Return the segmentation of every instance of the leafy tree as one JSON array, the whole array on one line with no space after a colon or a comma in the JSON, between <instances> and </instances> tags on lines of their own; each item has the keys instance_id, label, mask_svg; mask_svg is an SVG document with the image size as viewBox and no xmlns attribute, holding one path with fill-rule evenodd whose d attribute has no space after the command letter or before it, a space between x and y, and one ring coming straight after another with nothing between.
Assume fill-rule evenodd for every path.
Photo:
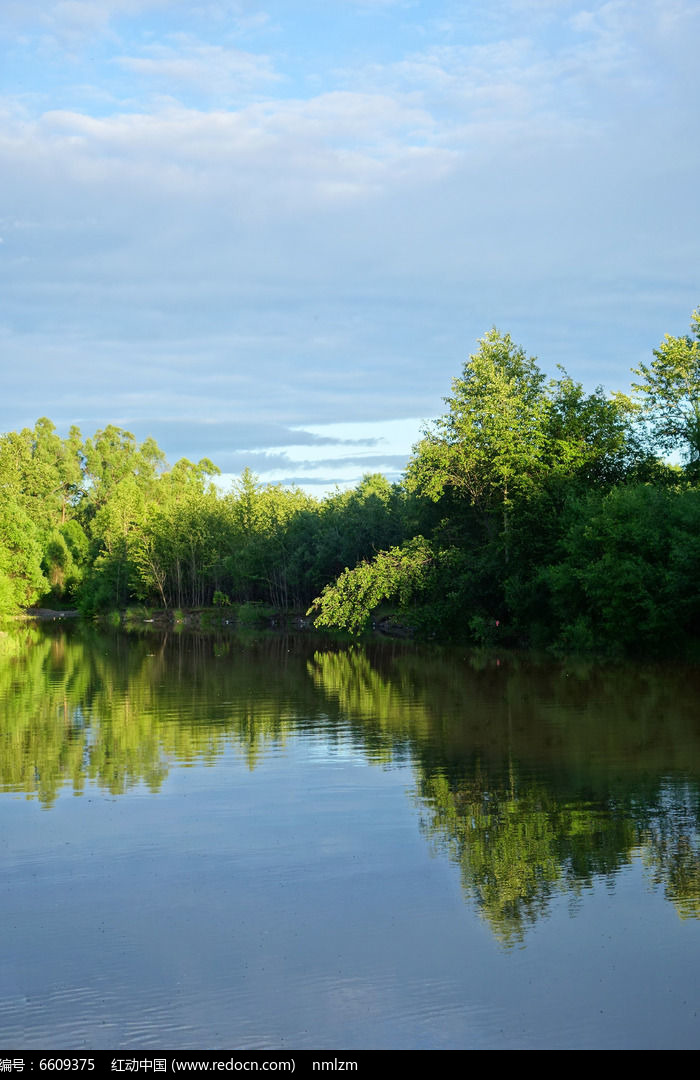
<instances>
[{"instance_id":1,"label":"leafy tree","mask_svg":"<svg viewBox=\"0 0 700 1080\"><path fill-rule=\"evenodd\" d=\"M686 455L688 462L696 466L700 461L700 308L693 312L691 323L692 334L678 337L665 336L664 341L654 352L654 359L649 365L643 364L632 372L644 380L634 386L641 397L643 409L653 437L663 452L680 450Z\"/></svg>"},{"instance_id":2,"label":"leafy tree","mask_svg":"<svg viewBox=\"0 0 700 1080\"><path fill-rule=\"evenodd\" d=\"M45 598L45 602L63 604L74 601L82 581L89 548L88 540L78 520L72 519L54 529L44 538L42 567L50 587L50 595Z\"/></svg>"},{"instance_id":3,"label":"leafy tree","mask_svg":"<svg viewBox=\"0 0 700 1080\"><path fill-rule=\"evenodd\" d=\"M548 468L551 472L547 479L548 485L563 478L577 481L581 487L607 487L621 481L635 467L645 460L646 455L633 436L632 421L635 414L635 405L625 395L618 393L609 398L601 386L586 396L581 383L574 381L560 366L561 378L549 382L548 391L549 400L546 431Z\"/></svg>"},{"instance_id":4,"label":"leafy tree","mask_svg":"<svg viewBox=\"0 0 700 1080\"><path fill-rule=\"evenodd\" d=\"M293 553L292 560L297 576L304 585L304 607L324 585L333 580L347 568L354 566L363 560L371 560L377 552L399 544L407 535L404 514L405 493L396 485L391 485L382 474L366 474L354 489L333 494L320 504L309 508L311 512L290 523L294 548L304 550L304 565L300 564Z\"/></svg>"},{"instance_id":5,"label":"leafy tree","mask_svg":"<svg viewBox=\"0 0 700 1080\"><path fill-rule=\"evenodd\" d=\"M81 437L78 429L72 426L68 440L63 440L57 435L53 423L46 418L40 418L33 429L25 428L20 432L12 432L0 437L0 483L5 491L12 494L40 528L49 530L65 522L80 498L82 486L81 457Z\"/></svg>"},{"instance_id":6,"label":"leafy tree","mask_svg":"<svg viewBox=\"0 0 700 1080\"><path fill-rule=\"evenodd\" d=\"M72 425L67 439L63 440L57 433L54 424L44 416L36 422L32 436L32 453L35 469L35 474L41 485L37 493L45 511L50 511L56 523L65 524L69 509L79 501L83 488L82 465L82 438L78 428Z\"/></svg>"},{"instance_id":7,"label":"leafy tree","mask_svg":"<svg viewBox=\"0 0 700 1080\"><path fill-rule=\"evenodd\" d=\"M31 518L22 505L0 490L0 613L13 614L20 608L35 603L48 588L41 566L42 554L39 531Z\"/></svg>"},{"instance_id":8,"label":"leafy tree","mask_svg":"<svg viewBox=\"0 0 700 1080\"><path fill-rule=\"evenodd\" d=\"M528 358L522 348L515 345L509 335L502 335L494 328L481 339L478 352L470 357L461 376L453 381L453 395L445 399L450 409L425 434L409 464L407 475L409 487L437 501L449 488L467 496L489 514L501 514L505 562L509 562L511 514L515 500L533 491L539 483L545 465L546 429L548 406L544 376L534 358Z\"/></svg>"},{"instance_id":9,"label":"leafy tree","mask_svg":"<svg viewBox=\"0 0 700 1080\"><path fill-rule=\"evenodd\" d=\"M98 508L89 524L92 541L91 564L79 596L79 607L86 613L124 606L133 594L133 588L137 573L132 554L132 547L138 537L147 513L146 497L135 476L125 472L120 481L101 489Z\"/></svg>"},{"instance_id":10,"label":"leafy tree","mask_svg":"<svg viewBox=\"0 0 700 1080\"><path fill-rule=\"evenodd\" d=\"M132 433L109 424L104 430L100 430L90 439L86 440L84 449L88 507L91 515L105 505L119 484L129 477L141 492L153 497L156 478L165 463L164 454L150 437L138 446Z\"/></svg>"},{"instance_id":11,"label":"leafy tree","mask_svg":"<svg viewBox=\"0 0 700 1080\"><path fill-rule=\"evenodd\" d=\"M361 633L367 626L373 612L383 600L395 600L404 605L425 586L435 559L430 544L422 537L416 537L399 547L381 552L370 562L364 561L353 569L346 569L334 584L327 586L307 614L317 612L314 623L318 626L338 627L354 634Z\"/></svg>"},{"instance_id":12,"label":"leafy tree","mask_svg":"<svg viewBox=\"0 0 700 1080\"><path fill-rule=\"evenodd\" d=\"M620 480L636 458L631 440L630 418L635 406L621 394L608 398L600 386L590 395L562 369L560 378L547 383L534 358L528 358L522 348L494 329L481 340L479 351L465 364L462 377L453 381L453 395L445 399L451 410L428 430L408 467L409 485L436 501L449 489L467 495L472 502L486 509L509 510L517 500L532 496L554 477L580 477L586 484L610 484Z\"/></svg>"},{"instance_id":13,"label":"leafy tree","mask_svg":"<svg viewBox=\"0 0 700 1080\"><path fill-rule=\"evenodd\" d=\"M63 535L58 529L53 529L45 545L44 556L42 565L50 586L54 598L62 598L65 594L77 581L76 571L71 552Z\"/></svg>"},{"instance_id":14,"label":"leafy tree","mask_svg":"<svg viewBox=\"0 0 700 1080\"><path fill-rule=\"evenodd\" d=\"M551 593L552 626L561 643L573 651L618 652L628 651L665 652L679 648L689 636L695 636L700 615L700 539L700 492L695 490L675 491L639 484L616 488L604 495L589 493L567 507L561 559L541 572Z\"/></svg>"},{"instance_id":15,"label":"leafy tree","mask_svg":"<svg viewBox=\"0 0 700 1080\"><path fill-rule=\"evenodd\" d=\"M183 457L177 461L170 471L165 473L159 480L159 495L162 501L163 491L167 489L170 497L177 499L184 493L194 490L200 492L213 492L212 477L220 475L221 471L209 458L203 458L195 464Z\"/></svg>"},{"instance_id":16,"label":"leafy tree","mask_svg":"<svg viewBox=\"0 0 700 1080\"><path fill-rule=\"evenodd\" d=\"M509 335L502 335L494 328L481 339L479 349L464 366L462 377L453 380L453 395L445 399L450 410L428 430L409 466L408 477L412 487L437 500L449 486L469 495L472 501L507 508L517 494L529 490L542 470L545 442L546 396L544 386L545 378L533 358L528 358L522 348L515 345Z\"/></svg>"}]
</instances>

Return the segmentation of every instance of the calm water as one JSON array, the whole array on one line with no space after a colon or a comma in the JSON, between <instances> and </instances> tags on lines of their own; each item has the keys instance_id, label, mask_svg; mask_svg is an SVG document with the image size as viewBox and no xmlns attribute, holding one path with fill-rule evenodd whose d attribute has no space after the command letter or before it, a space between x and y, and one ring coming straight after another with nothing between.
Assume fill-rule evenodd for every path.
<instances>
[{"instance_id":1,"label":"calm water","mask_svg":"<svg viewBox=\"0 0 700 1080\"><path fill-rule=\"evenodd\" d=\"M321 639L111 635L75 627L25 629L0 636L0 1049L222 1049L271 1048L700 1047L700 730L698 669L563 664L391 644L345 649Z\"/></svg>"}]
</instances>

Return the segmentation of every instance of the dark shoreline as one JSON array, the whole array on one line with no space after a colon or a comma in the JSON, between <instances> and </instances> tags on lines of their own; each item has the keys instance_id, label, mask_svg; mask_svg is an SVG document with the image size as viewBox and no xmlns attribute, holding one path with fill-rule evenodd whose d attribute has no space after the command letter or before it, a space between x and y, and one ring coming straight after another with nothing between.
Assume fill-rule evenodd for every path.
<instances>
[{"instance_id":1,"label":"dark shoreline","mask_svg":"<svg viewBox=\"0 0 700 1080\"><path fill-rule=\"evenodd\" d=\"M60 618L74 618L80 616L80 612L74 609L66 610L57 610L46 608L28 608L17 618L30 618L42 620L52 620Z\"/></svg>"}]
</instances>

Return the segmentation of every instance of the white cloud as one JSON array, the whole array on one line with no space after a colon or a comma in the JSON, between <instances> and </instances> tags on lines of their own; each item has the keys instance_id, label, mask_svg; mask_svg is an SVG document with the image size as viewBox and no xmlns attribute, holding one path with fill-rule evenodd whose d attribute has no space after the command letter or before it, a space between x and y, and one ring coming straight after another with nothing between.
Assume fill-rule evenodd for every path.
<instances>
[{"instance_id":1,"label":"white cloud","mask_svg":"<svg viewBox=\"0 0 700 1080\"><path fill-rule=\"evenodd\" d=\"M124 15L133 16L145 11L166 7L172 0L33 0L6 0L0 11L0 32L4 31L12 38L19 34L26 36L26 40L37 39L42 45L65 50L70 53L83 48L89 43L109 33L112 21L116 17Z\"/></svg>"},{"instance_id":2,"label":"white cloud","mask_svg":"<svg viewBox=\"0 0 700 1080\"><path fill-rule=\"evenodd\" d=\"M661 90L678 88L681 72L689 79L692 64L696 88L699 84L695 47L700 35L700 6L685 0L668 4L659 0L609 0L582 8L580 4L555 0L538 5L510 0L495 11L500 17L486 40L433 43L392 63L370 65L357 72L348 69L340 74L349 86L356 77L375 92L412 94L430 110L446 141L463 133L468 122L472 136L476 125L486 133L489 126L503 133L525 129L534 137L540 130L547 134L614 123L619 107L640 97L650 99ZM538 21L545 16L557 23L558 33L538 33ZM506 13L523 15L509 24ZM687 81L680 80L683 91L687 94Z\"/></svg>"},{"instance_id":3,"label":"white cloud","mask_svg":"<svg viewBox=\"0 0 700 1080\"><path fill-rule=\"evenodd\" d=\"M194 22L202 26L225 27L227 36L234 34L238 36L261 29L269 23L269 15L255 6L252 11L248 0L216 0L194 4L187 0L4 0L0 10L0 34L4 31L13 43L19 33L24 41L37 41L41 47L63 51L74 58L96 43L106 38L118 43L117 29L123 23L138 26L138 20L157 15L177 28L178 23Z\"/></svg>"},{"instance_id":4,"label":"white cloud","mask_svg":"<svg viewBox=\"0 0 700 1080\"><path fill-rule=\"evenodd\" d=\"M130 72L149 80L172 95L180 87L199 90L213 97L220 103L240 98L241 93L263 88L280 81L281 75L275 71L270 57L218 45L207 45L181 37L176 46L159 44L148 47L143 56L117 56L113 62Z\"/></svg>"},{"instance_id":5,"label":"white cloud","mask_svg":"<svg viewBox=\"0 0 700 1080\"><path fill-rule=\"evenodd\" d=\"M51 170L51 197L46 209L75 201L94 208L109 197L112 215L119 215L119 207L141 199L150 206L164 197L189 200L188 212L214 198L225 198L243 214L281 216L295 208L310 212L321 203L329 205L367 198L401 183L424 183L449 170L455 162L450 150L425 144L433 123L427 112L388 96L337 92L304 101L272 101L231 112L204 112L172 105L152 114L124 114L99 118L65 110L50 111L34 122L16 113L0 136L0 160L6 162L6 175L17 177L13 192L23 205L44 203L46 170Z\"/></svg>"},{"instance_id":6,"label":"white cloud","mask_svg":"<svg viewBox=\"0 0 700 1080\"><path fill-rule=\"evenodd\" d=\"M665 331L681 333L698 298L697 148L692 138L700 76L694 54L700 8L680 0L595 2L546 3L546 30L527 25L527 5L503 0L483 35L425 32L426 47L387 52L385 62L323 74L318 92L305 94L290 74L292 46L238 49L235 34L217 41L168 25L167 32L135 34L106 50L100 108L77 97L70 107L39 108L40 97L16 96L0 103L0 172L3 177L0 272L5 318L2 406L7 427L57 412L85 423L143 422L163 414L191 421L218 420L233 433L223 452L238 453L234 429L245 423L288 425L437 413L462 360L491 323L509 331L550 368L562 360L576 377L620 387ZM97 1L93 12L114 19L146 8ZM63 26L88 26L91 16L80 4L62 10ZM181 429L175 452L192 457ZM291 476L296 457L278 464ZM240 21L256 11L235 7Z\"/></svg>"}]
</instances>

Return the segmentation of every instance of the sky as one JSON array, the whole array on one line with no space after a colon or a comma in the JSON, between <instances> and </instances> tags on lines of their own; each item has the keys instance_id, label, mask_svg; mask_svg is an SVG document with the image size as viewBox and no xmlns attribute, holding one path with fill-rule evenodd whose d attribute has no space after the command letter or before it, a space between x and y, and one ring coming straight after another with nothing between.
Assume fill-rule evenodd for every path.
<instances>
[{"instance_id":1,"label":"sky","mask_svg":"<svg viewBox=\"0 0 700 1080\"><path fill-rule=\"evenodd\" d=\"M482 335L493 326L511 335L552 376L560 364L588 389L629 390L632 367L649 360L665 334L685 334L700 299L699 0L267 0L2 0L0 13L0 431L16 430L48 415L62 434L74 423L87 435L109 423L157 440L169 459L210 457L228 477L250 467L265 481L299 485L318 495L376 470L398 480L422 426L445 410L443 399Z\"/></svg>"}]
</instances>

